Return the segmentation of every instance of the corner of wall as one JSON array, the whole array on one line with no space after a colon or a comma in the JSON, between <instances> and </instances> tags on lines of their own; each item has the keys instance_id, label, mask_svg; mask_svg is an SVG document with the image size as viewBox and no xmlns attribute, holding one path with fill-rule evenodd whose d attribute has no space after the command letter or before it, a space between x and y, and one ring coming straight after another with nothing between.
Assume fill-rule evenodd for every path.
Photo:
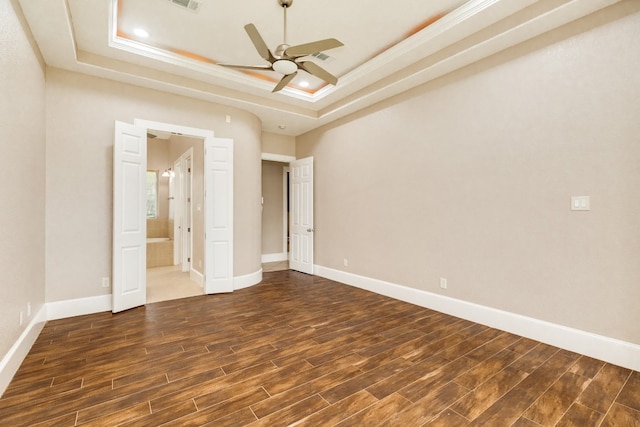
<instances>
[{"instance_id":1,"label":"corner of wall","mask_svg":"<svg viewBox=\"0 0 640 427\"><path fill-rule=\"evenodd\" d=\"M47 320L46 312L46 308L44 305L33 318L33 319L26 328L4 357L0 362L0 396L2 396L23 361L36 341Z\"/></svg>"}]
</instances>

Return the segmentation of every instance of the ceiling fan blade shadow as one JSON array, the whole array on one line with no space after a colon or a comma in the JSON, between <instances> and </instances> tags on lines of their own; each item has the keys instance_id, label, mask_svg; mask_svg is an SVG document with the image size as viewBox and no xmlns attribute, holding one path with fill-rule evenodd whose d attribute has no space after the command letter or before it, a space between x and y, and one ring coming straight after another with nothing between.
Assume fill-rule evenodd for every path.
<instances>
[{"instance_id":1,"label":"ceiling fan blade shadow","mask_svg":"<svg viewBox=\"0 0 640 427\"><path fill-rule=\"evenodd\" d=\"M309 73L333 85L336 85L338 81L338 78L331 74L327 71L311 61L305 61L300 63L299 64L300 68Z\"/></svg>"},{"instance_id":2,"label":"ceiling fan blade shadow","mask_svg":"<svg viewBox=\"0 0 640 427\"><path fill-rule=\"evenodd\" d=\"M276 60L258 31L254 24L249 24L245 25L245 30L249 36L254 46L262 58L272 63Z\"/></svg>"},{"instance_id":3,"label":"ceiling fan blade shadow","mask_svg":"<svg viewBox=\"0 0 640 427\"><path fill-rule=\"evenodd\" d=\"M295 72L284 76L271 92L273 93L279 91L285 87L297 74L297 72Z\"/></svg>"},{"instance_id":4,"label":"ceiling fan blade shadow","mask_svg":"<svg viewBox=\"0 0 640 427\"><path fill-rule=\"evenodd\" d=\"M269 71L273 70L271 66L255 66L245 65L225 64L217 64L217 65L228 68L239 69L260 70Z\"/></svg>"},{"instance_id":5,"label":"ceiling fan blade shadow","mask_svg":"<svg viewBox=\"0 0 640 427\"><path fill-rule=\"evenodd\" d=\"M343 43L334 38L330 38L300 45L292 46L286 49L285 54L290 57L298 57L310 55L314 53L323 51L343 46Z\"/></svg>"}]
</instances>

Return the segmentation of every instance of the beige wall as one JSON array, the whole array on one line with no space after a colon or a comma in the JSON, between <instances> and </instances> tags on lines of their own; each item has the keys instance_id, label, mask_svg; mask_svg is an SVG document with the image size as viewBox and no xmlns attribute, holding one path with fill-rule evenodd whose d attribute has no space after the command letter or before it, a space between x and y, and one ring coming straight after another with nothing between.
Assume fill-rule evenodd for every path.
<instances>
[{"instance_id":1,"label":"beige wall","mask_svg":"<svg viewBox=\"0 0 640 427\"><path fill-rule=\"evenodd\" d=\"M5 356L37 312L43 308L45 297L44 245L45 221L44 215L45 201L45 74L38 51L14 1L1 1L0 6L0 95L0 144L2 155L2 176L3 182L0 186L0 199L2 203L0 210L0 271L2 275L0 282L0 361ZM24 315L23 325L19 327L19 314L21 310ZM27 316L27 305L31 302L31 316Z\"/></svg>"},{"instance_id":2,"label":"beige wall","mask_svg":"<svg viewBox=\"0 0 640 427\"><path fill-rule=\"evenodd\" d=\"M640 345L640 198L638 194L640 174L640 2L627 2L548 34L351 117L297 138L297 157L315 156L315 264L448 296L635 343ZM591 195L590 212L572 212L569 208L571 195ZM439 289L439 277L448 278L448 291ZM343 267L343 258L349 258L349 267Z\"/></svg>"},{"instance_id":3,"label":"beige wall","mask_svg":"<svg viewBox=\"0 0 640 427\"><path fill-rule=\"evenodd\" d=\"M295 137L270 133L268 132L262 132L262 152L265 153L295 157Z\"/></svg>"},{"instance_id":4,"label":"beige wall","mask_svg":"<svg viewBox=\"0 0 640 427\"><path fill-rule=\"evenodd\" d=\"M262 195L263 199L262 218L262 254L279 254L283 253L283 198L283 167L288 166L283 163L267 161L262 161Z\"/></svg>"},{"instance_id":5,"label":"beige wall","mask_svg":"<svg viewBox=\"0 0 640 427\"><path fill-rule=\"evenodd\" d=\"M213 130L216 136L234 138L234 276L241 276L260 271L261 216L260 211L260 180L261 124L257 117L247 112L210 103L56 69L47 68L47 106L46 211L46 298L48 302L102 295L111 292L101 287L99 278L111 275L112 187L112 156L114 125L115 120L131 123L137 118ZM233 124L225 123L225 114L234 114Z\"/></svg>"}]
</instances>

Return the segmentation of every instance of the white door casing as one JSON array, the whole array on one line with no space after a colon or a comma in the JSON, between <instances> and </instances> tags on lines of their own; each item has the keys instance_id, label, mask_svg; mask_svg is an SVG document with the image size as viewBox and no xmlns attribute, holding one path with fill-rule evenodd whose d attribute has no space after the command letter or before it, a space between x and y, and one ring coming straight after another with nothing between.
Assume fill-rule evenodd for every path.
<instances>
[{"instance_id":1,"label":"white door casing","mask_svg":"<svg viewBox=\"0 0 640 427\"><path fill-rule=\"evenodd\" d=\"M116 121L115 126L114 152L113 237L112 282L112 310L115 313L146 304L146 182L147 152L146 129L125 123Z\"/></svg>"},{"instance_id":2,"label":"white door casing","mask_svg":"<svg viewBox=\"0 0 640 427\"><path fill-rule=\"evenodd\" d=\"M174 163L173 168L173 176L170 178L173 185L173 198L172 202L173 208L173 227L174 245L173 243L174 252L173 265L180 265L182 258L182 215L183 205L182 200L183 196L182 183L183 181L181 163L181 159L177 159Z\"/></svg>"},{"instance_id":3,"label":"white door casing","mask_svg":"<svg viewBox=\"0 0 640 427\"><path fill-rule=\"evenodd\" d=\"M182 162L183 193L182 201L183 205L182 212L181 230L182 244L181 252L182 256L181 263L183 272L190 272L192 267L191 260L193 249L192 229L193 225L192 199L193 195L192 188L193 181L192 168L193 149L190 149L181 156Z\"/></svg>"},{"instance_id":4,"label":"white door casing","mask_svg":"<svg viewBox=\"0 0 640 427\"><path fill-rule=\"evenodd\" d=\"M151 129L204 138L205 149L210 146L209 155L205 154L205 228L206 232L205 247L205 266L211 276L205 276L205 293L233 292L233 139L216 139L211 131L139 119L135 119L134 125L117 122L114 141L114 219L113 232L112 311L116 312L146 304L146 205L147 129Z\"/></svg>"},{"instance_id":5,"label":"white door casing","mask_svg":"<svg viewBox=\"0 0 640 427\"><path fill-rule=\"evenodd\" d=\"M313 250L314 246L313 189L313 156L290 162L290 268L308 274L313 274L314 256Z\"/></svg>"},{"instance_id":6,"label":"white door casing","mask_svg":"<svg viewBox=\"0 0 640 427\"><path fill-rule=\"evenodd\" d=\"M205 208L206 212L205 225L205 249L206 253L205 266L205 292L209 294L216 293L233 292L234 288L233 279L233 140L225 138L205 138Z\"/></svg>"}]
</instances>

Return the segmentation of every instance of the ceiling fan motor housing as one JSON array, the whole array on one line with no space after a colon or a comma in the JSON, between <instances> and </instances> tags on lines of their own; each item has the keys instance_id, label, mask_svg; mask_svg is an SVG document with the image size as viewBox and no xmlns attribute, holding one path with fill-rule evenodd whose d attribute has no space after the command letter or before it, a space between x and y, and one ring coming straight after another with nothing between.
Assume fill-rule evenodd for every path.
<instances>
[{"instance_id":1,"label":"ceiling fan motor housing","mask_svg":"<svg viewBox=\"0 0 640 427\"><path fill-rule=\"evenodd\" d=\"M286 55L285 53L286 49L290 47L288 44L284 43L279 45L278 45L275 51L274 52L274 56L277 58L282 59L286 59Z\"/></svg>"}]
</instances>

